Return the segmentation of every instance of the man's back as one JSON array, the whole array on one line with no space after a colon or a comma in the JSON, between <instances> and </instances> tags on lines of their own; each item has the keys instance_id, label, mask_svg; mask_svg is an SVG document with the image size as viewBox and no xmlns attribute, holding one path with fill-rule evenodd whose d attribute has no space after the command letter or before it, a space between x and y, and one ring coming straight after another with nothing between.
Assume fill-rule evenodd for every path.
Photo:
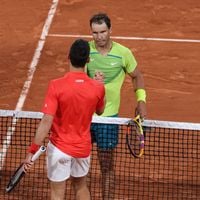
<instances>
[{"instance_id":1,"label":"man's back","mask_svg":"<svg viewBox=\"0 0 200 200\"><path fill-rule=\"evenodd\" d=\"M93 114L97 108L102 106L103 104L102 100L104 95L104 88L102 84L89 78L84 72L69 72L62 78L54 80L50 82L49 89L48 93L50 94L51 98L45 98L45 106L43 110L44 113L54 114L54 119L51 130L51 134L50 138L51 142L61 150L73 156L78 157L83 157L88 155L91 149L90 126L91 119ZM81 150L78 152L74 150L78 148L77 147Z\"/></svg>"}]
</instances>

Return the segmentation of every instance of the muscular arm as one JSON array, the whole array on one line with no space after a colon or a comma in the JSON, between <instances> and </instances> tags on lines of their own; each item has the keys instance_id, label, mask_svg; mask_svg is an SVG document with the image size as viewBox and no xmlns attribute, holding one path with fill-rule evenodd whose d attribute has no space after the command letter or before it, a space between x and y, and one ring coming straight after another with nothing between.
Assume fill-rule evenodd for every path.
<instances>
[{"instance_id":1,"label":"muscular arm","mask_svg":"<svg viewBox=\"0 0 200 200\"><path fill-rule=\"evenodd\" d=\"M35 139L34 137L33 143L35 143L35 144L40 146L41 145L48 134L52 124L53 120L53 116L45 114L42 119L36 132ZM31 159L33 155L32 153L28 153L24 162L24 170L26 173L28 169L32 167L33 163L32 161L31 163Z\"/></svg>"},{"instance_id":2,"label":"muscular arm","mask_svg":"<svg viewBox=\"0 0 200 200\"><path fill-rule=\"evenodd\" d=\"M52 115L44 114L44 115L40 123L35 136L34 141L35 144L42 145L42 144L44 140L48 134L52 124L53 118L53 116Z\"/></svg>"},{"instance_id":3,"label":"muscular arm","mask_svg":"<svg viewBox=\"0 0 200 200\"><path fill-rule=\"evenodd\" d=\"M94 80L96 80L103 84L104 84L104 74L102 72L98 71L96 72L95 73ZM105 107L106 103L106 99L104 95L103 104L103 106L102 107L97 109L96 112L97 115L99 115L103 114Z\"/></svg>"},{"instance_id":4,"label":"muscular arm","mask_svg":"<svg viewBox=\"0 0 200 200\"><path fill-rule=\"evenodd\" d=\"M96 114L99 115L103 114L105 107L106 102L106 98L104 96L104 100L102 101L104 101L104 105L100 108L99 107L96 111Z\"/></svg>"},{"instance_id":5,"label":"muscular arm","mask_svg":"<svg viewBox=\"0 0 200 200\"><path fill-rule=\"evenodd\" d=\"M129 73L129 74L132 79L134 86L135 90L138 89L144 89L144 81L142 73L141 73L137 67L136 68L133 72Z\"/></svg>"},{"instance_id":6,"label":"muscular arm","mask_svg":"<svg viewBox=\"0 0 200 200\"><path fill-rule=\"evenodd\" d=\"M135 89L135 91L138 89L145 89L143 76L142 74L137 67L136 68L133 72L129 73L129 74L132 79L133 85ZM138 114L143 118L145 118L147 113L146 110L146 103L143 101L138 101L136 108L135 114L137 115Z\"/></svg>"}]
</instances>

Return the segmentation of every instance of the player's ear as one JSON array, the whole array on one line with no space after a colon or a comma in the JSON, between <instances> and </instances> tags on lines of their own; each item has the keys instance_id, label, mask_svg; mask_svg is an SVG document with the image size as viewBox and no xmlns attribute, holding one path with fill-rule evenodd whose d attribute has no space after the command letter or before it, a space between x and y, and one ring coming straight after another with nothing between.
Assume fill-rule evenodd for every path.
<instances>
[{"instance_id":1,"label":"player's ear","mask_svg":"<svg viewBox=\"0 0 200 200\"><path fill-rule=\"evenodd\" d=\"M86 63L89 63L90 62L90 58L89 56Z\"/></svg>"},{"instance_id":2,"label":"player's ear","mask_svg":"<svg viewBox=\"0 0 200 200\"><path fill-rule=\"evenodd\" d=\"M112 31L112 27L110 27L109 32L111 35Z\"/></svg>"}]
</instances>

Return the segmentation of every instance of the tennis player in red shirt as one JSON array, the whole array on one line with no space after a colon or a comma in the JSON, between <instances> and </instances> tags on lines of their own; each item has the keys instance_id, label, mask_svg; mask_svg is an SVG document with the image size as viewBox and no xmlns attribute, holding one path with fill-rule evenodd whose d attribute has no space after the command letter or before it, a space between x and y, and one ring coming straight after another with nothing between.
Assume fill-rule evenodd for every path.
<instances>
[{"instance_id":1,"label":"tennis player in red shirt","mask_svg":"<svg viewBox=\"0 0 200 200\"><path fill-rule=\"evenodd\" d=\"M84 71L85 66L89 59L89 53L90 49L87 41L80 39L74 42L70 48L69 57L70 71L64 77L50 81L44 104L42 111L44 115L38 128L33 142L29 148L29 152L26 158L24 166L26 173L32 165L31 158L33 154L37 151L50 131L49 142L47 148L47 176L51 183L51 200L63 200L65 196L65 181L71 177L74 187L77 200L90 200L90 194L86 182L86 176L89 170L90 162L91 143L90 128L92 117L95 111L99 115L103 113L105 104L104 100L105 90L103 84L88 77Z\"/></svg>"}]
</instances>

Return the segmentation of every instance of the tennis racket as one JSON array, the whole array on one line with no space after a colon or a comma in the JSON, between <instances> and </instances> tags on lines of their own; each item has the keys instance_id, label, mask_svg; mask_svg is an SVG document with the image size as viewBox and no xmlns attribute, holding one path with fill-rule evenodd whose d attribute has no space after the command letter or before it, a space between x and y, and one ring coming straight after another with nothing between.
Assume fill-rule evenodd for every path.
<instances>
[{"instance_id":1,"label":"tennis racket","mask_svg":"<svg viewBox=\"0 0 200 200\"><path fill-rule=\"evenodd\" d=\"M24 176L25 174L23 165L25 164L24 163L20 164L20 165L14 173L10 179L10 180L6 188L6 192L8 193L12 191L19 182ZM46 147L45 146L41 146L37 152L33 155L31 161L33 161L33 162L38 159L39 156L46 151Z\"/></svg>"},{"instance_id":2,"label":"tennis racket","mask_svg":"<svg viewBox=\"0 0 200 200\"><path fill-rule=\"evenodd\" d=\"M144 137L142 124L142 120L138 114L135 118L129 121L127 126L126 141L127 144L131 154L136 158L140 158L144 153Z\"/></svg>"}]
</instances>

